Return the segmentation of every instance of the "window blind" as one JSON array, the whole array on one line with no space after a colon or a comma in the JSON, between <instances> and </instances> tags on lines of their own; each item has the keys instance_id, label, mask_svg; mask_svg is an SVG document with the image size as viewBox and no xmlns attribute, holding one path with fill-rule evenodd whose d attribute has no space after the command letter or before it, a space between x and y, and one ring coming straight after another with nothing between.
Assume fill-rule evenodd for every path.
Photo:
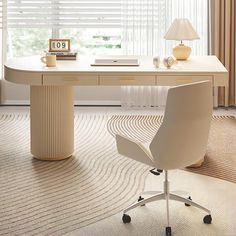
<instances>
[{"instance_id":1,"label":"window blind","mask_svg":"<svg viewBox=\"0 0 236 236\"><path fill-rule=\"evenodd\" d=\"M7 20L9 28L76 28L116 28L121 27L121 0L49 0L8 0L7 7Z\"/></svg>"},{"instance_id":2,"label":"window blind","mask_svg":"<svg viewBox=\"0 0 236 236\"><path fill-rule=\"evenodd\" d=\"M0 29L2 29L3 25L3 4L2 0L0 0Z\"/></svg>"}]
</instances>

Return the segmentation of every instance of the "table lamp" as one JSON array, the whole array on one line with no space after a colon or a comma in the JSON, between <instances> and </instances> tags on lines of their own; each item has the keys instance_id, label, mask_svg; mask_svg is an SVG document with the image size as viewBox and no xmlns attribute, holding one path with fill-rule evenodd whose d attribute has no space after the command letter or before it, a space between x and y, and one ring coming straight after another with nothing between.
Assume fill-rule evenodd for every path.
<instances>
[{"instance_id":1,"label":"table lamp","mask_svg":"<svg viewBox=\"0 0 236 236\"><path fill-rule=\"evenodd\" d=\"M199 37L197 33L188 19L184 18L179 18L174 20L169 29L164 37L167 40L176 40L181 42L179 45L174 48L173 49L173 53L174 57L178 60L187 60L191 53L191 48L183 44L183 40L190 40L199 39Z\"/></svg>"}]
</instances>

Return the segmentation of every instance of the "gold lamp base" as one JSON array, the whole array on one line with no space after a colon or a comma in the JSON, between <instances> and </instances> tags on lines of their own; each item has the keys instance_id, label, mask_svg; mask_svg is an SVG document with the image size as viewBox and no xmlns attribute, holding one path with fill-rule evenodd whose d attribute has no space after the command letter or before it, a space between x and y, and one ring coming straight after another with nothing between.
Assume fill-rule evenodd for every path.
<instances>
[{"instance_id":1,"label":"gold lamp base","mask_svg":"<svg viewBox=\"0 0 236 236\"><path fill-rule=\"evenodd\" d=\"M178 60L187 60L191 53L191 48L187 46L184 45L184 44L180 44L174 48L173 49L173 53L174 57Z\"/></svg>"}]
</instances>

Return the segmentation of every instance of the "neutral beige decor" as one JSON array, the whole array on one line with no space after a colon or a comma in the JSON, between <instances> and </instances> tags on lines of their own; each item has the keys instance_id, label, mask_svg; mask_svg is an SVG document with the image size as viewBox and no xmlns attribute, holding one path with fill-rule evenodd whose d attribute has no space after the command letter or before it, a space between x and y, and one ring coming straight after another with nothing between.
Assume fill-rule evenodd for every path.
<instances>
[{"instance_id":1,"label":"neutral beige decor","mask_svg":"<svg viewBox=\"0 0 236 236\"><path fill-rule=\"evenodd\" d=\"M213 116L208 144L207 151L205 156L203 165L199 168L185 168L185 170L196 173L210 176L218 178L236 183L236 120L234 117L226 116ZM135 140L142 142L149 142L153 137L157 130L160 126L163 120L163 116L147 115L117 115L112 117L109 121L107 126L109 131L113 136L117 133L123 134Z\"/></svg>"},{"instance_id":2,"label":"neutral beige decor","mask_svg":"<svg viewBox=\"0 0 236 236\"><path fill-rule=\"evenodd\" d=\"M132 217L127 213L143 205L164 200L166 207L166 214L167 222L161 227L165 228L165 236L172 236L172 224L170 218L171 209L170 204L171 201L180 202L183 204L197 208L204 212L203 219L204 224L212 224L212 213L211 209L192 199L190 192L188 198L177 191L174 191L175 187L170 187L169 174L170 171L186 167L203 158L206 152L213 110L212 107L212 87L209 81L195 83L172 87L168 91L166 106L162 123L149 143L141 143L126 136L120 133L116 134L116 138L117 150L119 154L150 166L154 168L152 171L155 175L160 174L160 168L164 173L163 190L149 191L142 192L137 202L124 209L122 219L123 223L127 224L131 222Z\"/></svg>"},{"instance_id":3,"label":"neutral beige decor","mask_svg":"<svg viewBox=\"0 0 236 236\"><path fill-rule=\"evenodd\" d=\"M153 64L153 58L150 56L123 56L123 58L134 59L138 59L140 65L137 67L128 66L124 67L103 67L91 66L90 64L94 62L94 57L81 56L78 60L72 61L57 61L57 67L48 68L43 66L40 61L40 57L35 56L33 57L15 58L8 60L4 66L4 75L6 80L13 83L30 85L45 86L60 86L64 85L77 86L157 86L171 86L207 80L212 82L212 87L218 87L219 86L228 87L228 72L216 56L195 56L191 57L191 60L184 61L180 61L172 67L172 71L161 65L158 71ZM109 58L117 59L117 56L109 56ZM225 93L226 106L228 96ZM218 104L214 102L214 106L218 106Z\"/></svg>"},{"instance_id":4,"label":"neutral beige decor","mask_svg":"<svg viewBox=\"0 0 236 236\"><path fill-rule=\"evenodd\" d=\"M133 223L129 226L124 226L120 219L122 215L121 210L137 199L137 195L143 188L145 182L147 189L154 189L158 186L162 186L163 176L158 177L151 175L145 180L149 167L144 166L117 155L114 137L107 130L106 125L111 133L120 129L125 133L131 128L145 128L141 133L133 133L132 137L141 140L148 140L162 120L162 116L129 116L87 115L75 116L75 150L74 157L57 162L45 162L33 159L28 147L30 142L30 118L28 114L12 114L0 115L0 185L1 189L0 200L0 234L5 236L42 235L58 236L63 235L78 236L131 236L144 235L148 232L150 236L162 235L163 229L157 225L163 225L166 220L165 213L165 207L162 203L156 204L135 210L133 217ZM193 209L187 208L177 203L171 206L174 212L171 216L176 229L175 236L189 236L193 231L195 236L204 236L203 231L208 236L234 235L236 231L234 222L236 189L235 184L206 176L192 174L185 171L178 171L170 174L171 181L175 182L175 187L179 189L183 188L192 193L195 199L205 204L214 210L214 225L206 230L206 225L199 223L203 212ZM221 177L236 182L236 143L232 140L236 139L236 122L234 118L226 117L214 117L212 127L206 161L210 160L204 171L210 171L210 176ZM206 202L206 197L202 193L209 189L207 198L211 200ZM205 186L206 189L199 190L196 186ZM136 185L138 180L144 180L140 185ZM219 196L219 188L223 194ZM74 234L70 232L79 229ZM212 186L211 190L206 186ZM107 218L100 222L96 221ZM98 222L94 225L87 225ZM146 129L147 125L151 129Z\"/></svg>"},{"instance_id":5,"label":"neutral beige decor","mask_svg":"<svg viewBox=\"0 0 236 236\"><path fill-rule=\"evenodd\" d=\"M207 176L195 174L180 170L170 172L170 179L177 189L186 188L186 191L191 192L194 199L203 203L213 210L214 216L214 223L208 227L204 224L200 222L202 216L202 212L191 207L189 208L180 203L171 202L172 215L170 215L174 230L173 236L235 236L236 229L235 218L236 206L235 202L236 196L236 184ZM124 225L121 221L121 212L115 215L65 235L66 236L164 236L162 226L166 221L166 206L161 202L149 203L144 207L139 207L132 212L132 223L128 225ZM163 184L163 175L155 176L150 174L145 182L145 190L155 190L157 186L161 187ZM203 194L205 190L208 194ZM201 190L198 186L202 186Z\"/></svg>"},{"instance_id":6,"label":"neutral beige decor","mask_svg":"<svg viewBox=\"0 0 236 236\"><path fill-rule=\"evenodd\" d=\"M35 158L43 160L58 160L65 159L69 157L73 154L74 148L74 116L73 118L74 110L73 102L74 98L73 87L71 86L31 86L30 91L30 101L31 105L30 109L31 121L31 152Z\"/></svg>"},{"instance_id":7,"label":"neutral beige decor","mask_svg":"<svg viewBox=\"0 0 236 236\"><path fill-rule=\"evenodd\" d=\"M56 55L48 55L41 57L41 62L43 63L48 67L55 67L56 65Z\"/></svg>"},{"instance_id":8,"label":"neutral beige decor","mask_svg":"<svg viewBox=\"0 0 236 236\"><path fill-rule=\"evenodd\" d=\"M124 56L123 58L138 59L140 66L136 67L104 67L90 66L94 59L93 57L81 57L77 60L73 61L58 61L57 67L48 68L42 65L38 56L33 57L15 58L8 60L4 66L4 75L6 80L18 84L26 84L31 86L31 110L32 128L31 132L32 140L31 150L35 157L42 160L60 160L69 157L73 152L73 102L73 86L142 86L146 85L157 86L171 86L202 81L211 81L212 87L221 86L228 87L228 72L216 56L201 56L193 57L188 61L179 62L173 66L173 71L163 67L158 70L154 67L152 57L141 56L137 57L133 56Z\"/></svg>"},{"instance_id":9,"label":"neutral beige decor","mask_svg":"<svg viewBox=\"0 0 236 236\"><path fill-rule=\"evenodd\" d=\"M120 212L124 206L127 206L136 200L136 196L138 192L143 190L145 177L148 173L149 167L124 158L117 154L115 141L107 131L106 126L109 117L104 115L87 115L75 116L75 151L74 156L66 160L51 162L40 161L33 158L28 147L30 142L30 134L29 130L30 122L30 115L14 114L7 115L0 115L0 186L1 190L0 199L0 235L8 236L37 235L42 235L59 236Z\"/></svg>"},{"instance_id":10,"label":"neutral beige decor","mask_svg":"<svg viewBox=\"0 0 236 236\"><path fill-rule=\"evenodd\" d=\"M187 60L191 53L191 48L183 44L183 40L192 40L199 39L199 37L197 33L188 19L184 18L179 18L174 20L164 37L167 40L174 40L181 41L181 43L174 48L173 49L173 53L174 57L178 60Z\"/></svg>"},{"instance_id":11,"label":"neutral beige decor","mask_svg":"<svg viewBox=\"0 0 236 236\"><path fill-rule=\"evenodd\" d=\"M209 40L210 46L210 54L217 56L225 66L229 72L229 88L220 88L218 92L219 101L219 105L225 105L228 101L226 101L225 95L229 98L229 105L236 105L236 4L235 0L210 0L209 14L210 16L210 36Z\"/></svg>"}]
</instances>

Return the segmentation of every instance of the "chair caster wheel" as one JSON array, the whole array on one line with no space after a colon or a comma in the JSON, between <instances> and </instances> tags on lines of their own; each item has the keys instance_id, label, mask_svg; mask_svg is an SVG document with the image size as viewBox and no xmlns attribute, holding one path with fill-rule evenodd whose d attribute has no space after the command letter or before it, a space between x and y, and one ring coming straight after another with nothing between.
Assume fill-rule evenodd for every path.
<instances>
[{"instance_id":1,"label":"chair caster wheel","mask_svg":"<svg viewBox=\"0 0 236 236\"><path fill-rule=\"evenodd\" d=\"M185 206L190 207L188 206L192 206L190 204L186 203L185 202ZM192 202L192 199L190 195L187 199L191 200Z\"/></svg>"},{"instance_id":2,"label":"chair caster wheel","mask_svg":"<svg viewBox=\"0 0 236 236\"><path fill-rule=\"evenodd\" d=\"M166 236L171 236L171 227L166 227Z\"/></svg>"},{"instance_id":3,"label":"chair caster wheel","mask_svg":"<svg viewBox=\"0 0 236 236\"><path fill-rule=\"evenodd\" d=\"M203 222L206 224L211 224L212 220L212 219L211 215L207 215L203 218Z\"/></svg>"},{"instance_id":4,"label":"chair caster wheel","mask_svg":"<svg viewBox=\"0 0 236 236\"><path fill-rule=\"evenodd\" d=\"M139 196L138 201L139 202L145 199L141 196ZM145 204L144 204L140 206L145 206Z\"/></svg>"},{"instance_id":5,"label":"chair caster wheel","mask_svg":"<svg viewBox=\"0 0 236 236\"><path fill-rule=\"evenodd\" d=\"M131 221L131 217L129 215L125 214L124 213L122 219L123 223L130 223Z\"/></svg>"}]
</instances>

